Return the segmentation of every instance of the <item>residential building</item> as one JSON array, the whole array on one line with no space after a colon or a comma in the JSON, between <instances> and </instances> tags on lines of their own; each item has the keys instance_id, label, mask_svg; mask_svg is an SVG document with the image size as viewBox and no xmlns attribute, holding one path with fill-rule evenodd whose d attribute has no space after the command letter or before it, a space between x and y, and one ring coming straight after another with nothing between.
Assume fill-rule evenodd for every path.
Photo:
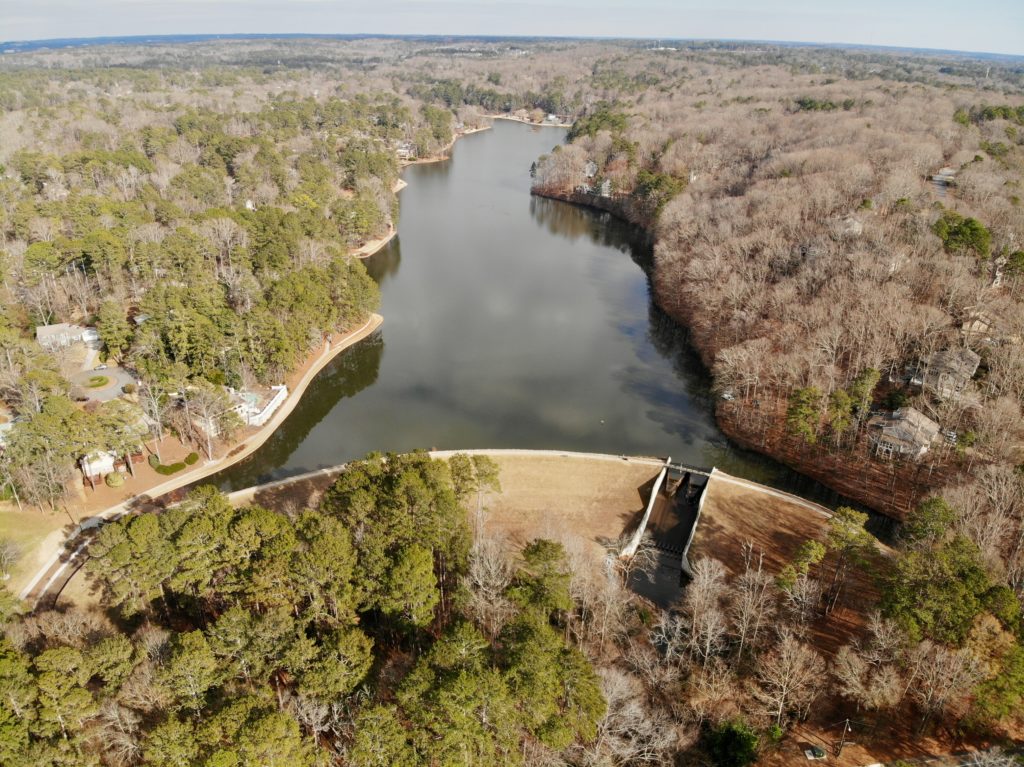
<instances>
[{"instance_id":1,"label":"residential building","mask_svg":"<svg viewBox=\"0 0 1024 767\"><path fill-rule=\"evenodd\" d=\"M249 426L263 426L284 401L289 393L285 385L270 386L268 390L263 392L248 390L237 391L232 389L228 389L232 402L232 410L238 414L243 423Z\"/></svg>"},{"instance_id":2,"label":"residential building","mask_svg":"<svg viewBox=\"0 0 1024 767\"><path fill-rule=\"evenodd\" d=\"M100 344L99 333L95 328L66 323L36 326L36 340L45 350L52 351L67 347L79 342L97 348Z\"/></svg>"},{"instance_id":3,"label":"residential building","mask_svg":"<svg viewBox=\"0 0 1024 767\"><path fill-rule=\"evenodd\" d=\"M867 421L869 436L875 455L884 458L900 457L916 459L922 457L928 450L940 432L940 428L938 424L913 407L906 407L893 412L874 416Z\"/></svg>"},{"instance_id":4,"label":"residential building","mask_svg":"<svg viewBox=\"0 0 1024 767\"><path fill-rule=\"evenodd\" d=\"M106 475L115 472L115 465L119 459L114 453L107 451L96 450L80 459L80 466L84 476L88 480L94 485L102 480Z\"/></svg>"},{"instance_id":5,"label":"residential building","mask_svg":"<svg viewBox=\"0 0 1024 767\"><path fill-rule=\"evenodd\" d=\"M944 398L956 397L965 389L977 370L981 360L980 355L970 349L960 348L934 352L925 359L921 386L926 391Z\"/></svg>"}]
</instances>

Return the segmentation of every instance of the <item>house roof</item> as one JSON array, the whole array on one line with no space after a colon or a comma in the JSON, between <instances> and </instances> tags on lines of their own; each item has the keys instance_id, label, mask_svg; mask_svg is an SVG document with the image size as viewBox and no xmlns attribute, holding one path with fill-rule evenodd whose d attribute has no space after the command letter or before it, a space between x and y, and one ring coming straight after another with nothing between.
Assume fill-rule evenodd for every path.
<instances>
[{"instance_id":1,"label":"house roof","mask_svg":"<svg viewBox=\"0 0 1024 767\"><path fill-rule=\"evenodd\" d=\"M36 340L47 338L79 333L85 329L80 326L67 323L57 323L55 324L36 326Z\"/></svg>"},{"instance_id":2,"label":"house roof","mask_svg":"<svg viewBox=\"0 0 1024 767\"><path fill-rule=\"evenodd\" d=\"M869 422L869 426L881 427L882 436L888 443L899 443L917 448L926 447L938 436L940 429L938 424L919 411L912 407L906 407L885 415L873 417Z\"/></svg>"},{"instance_id":3,"label":"house roof","mask_svg":"<svg viewBox=\"0 0 1024 767\"><path fill-rule=\"evenodd\" d=\"M933 352L926 361L927 368L924 380L924 385L937 387L943 378L958 385L964 384L973 377L981 361L981 357L971 349L960 348Z\"/></svg>"},{"instance_id":4,"label":"house roof","mask_svg":"<svg viewBox=\"0 0 1024 767\"><path fill-rule=\"evenodd\" d=\"M82 338L88 334L93 334L98 337L97 331L93 328L69 323L59 323L55 324L37 326L35 330L36 334L36 341L42 344L52 339L60 341L65 338Z\"/></svg>"}]
</instances>

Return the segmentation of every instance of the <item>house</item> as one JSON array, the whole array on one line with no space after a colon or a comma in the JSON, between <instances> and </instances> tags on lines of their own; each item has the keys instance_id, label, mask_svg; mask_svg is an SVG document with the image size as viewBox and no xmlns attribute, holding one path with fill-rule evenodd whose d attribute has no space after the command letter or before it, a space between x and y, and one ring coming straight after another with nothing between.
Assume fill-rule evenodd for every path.
<instances>
[{"instance_id":1,"label":"house","mask_svg":"<svg viewBox=\"0 0 1024 767\"><path fill-rule=\"evenodd\" d=\"M417 154L415 145L410 141L403 141L398 144L396 151L398 159L405 161L416 159Z\"/></svg>"},{"instance_id":2,"label":"house","mask_svg":"<svg viewBox=\"0 0 1024 767\"><path fill-rule=\"evenodd\" d=\"M931 176L931 180L937 192L940 197L945 197L948 189L956 186L956 171L950 167L943 167L936 173Z\"/></svg>"},{"instance_id":3,"label":"house","mask_svg":"<svg viewBox=\"0 0 1024 767\"><path fill-rule=\"evenodd\" d=\"M36 340L45 350L52 351L67 347L80 342L92 347L99 347L100 339L98 332L95 328L66 323L36 326Z\"/></svg>"},{"instance_id":4,"label":"house","mask_svg":"<svg viewBox=\"0 0 1024 767\"><path fill-rule=\"evenodd\" d=\"M922 388L940 397L948 398L957 396L964 390L978 369L981 359L977 353L967 348L961 348L933 352L924 362L924 371L921 381Z\"/></svg>"},{"instance_id":5,"label":"house","mask_svg":"<svg viewBox=\"0 0 1024 767\"><path fill-rule=\"evenodd\" d=\"M869 436L875 455L884 458L901 457L917 459L923 456L941 431L939 425L913 407L906 407L893 412L874 416L867 421Z\"/></svg>"},{"instance_id":6,"label":"house","mask_svg":"<svg viewBox=\"0 0 1024 767\"><path fill-rule=\"evenodd\" d=\"M604 179L601 183L599 188L599 192L600 196L606 198L611 196L611 179Z\"/></svg>"},{"instance_id":7,"label":"house","mask_svg":"<svg viewBox=\"0 0 1024 767\"><path fill-rule=\"evenodd\" d=\"M231 410L237 414L243 423L249 426L263 426L287 397L289 391L285 385L271 386L268 391L262 392L247 390L237 391L232 389L228 389L232 404Z\"/></svg>"},{"instance_id":8,"label":"house","mask_svg":"<svg viewBox=\"0 0 1024 767\"><path fill-rule=\"evenodd\" d=\"M979 310L969 314L961 326L962 332L966 340L984 344L993 344L1005 331L1005 322L1000 318L986 310Z\"/></svg>"},{"instance_id":9,"label":"house","mask_svg":"<svg viewBox=\"0 0 1024 767\"><path fill-rule=\"evenodd\" d=\"M944 189L949 186L954 186L956 181L956 171L951 167L945 166L932 175L931 179L939 189Z\"/></svg>"},{"instance_id":10,"label":"house","mask_svg":"<svg viewBox=\"0 0 1024 767\"><path fill-rule=\"evenodd\" d=\"M114 472L118 458L114 453L107 451L96 450L80 458L80 466L84 476L90 483L95 484L103 480L106 475Z\"/></svg>"},{"instance_id":11,"label":"house","mask_svg":"<svg viewBox=\"0 0 1024 767\"><path fill-rule=\"evenodd\" d=\"M990 311L978 310L969 314L961 326L961 330L964 337L968 342L985 345L1020 344L1022 340L1020 335L1012 332L1010 323L1001 315Z\"/></svg>"},{"instance_id":12,"label":"house","mask_svg":"<svg viewBox=\"0 0 1024 767\"><path fill-rule=\"evenodd\" d=\"M595 161L591 160L586 163L584 169L585 175L587 179L592 179L597 175L599 168Z\"/></svg>"},{"instance_id":13,"label":"house","mask_svg":"<svg viewBox=\"0 0 1024 767\"><path fill-rule=\"evenodd\" d=\"M1008 260L1005 256L999 256L993 259L991 267L991 276L990 287L994 288L998 288L1002 286L1005 274L1005 270Z\"/></svg>"}]
</instances>

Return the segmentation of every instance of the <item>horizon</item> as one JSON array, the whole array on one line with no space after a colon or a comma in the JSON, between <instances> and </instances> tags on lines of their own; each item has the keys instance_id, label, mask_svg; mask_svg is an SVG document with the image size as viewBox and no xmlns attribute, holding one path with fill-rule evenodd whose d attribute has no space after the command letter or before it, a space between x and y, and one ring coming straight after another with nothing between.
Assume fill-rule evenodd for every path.
<instances>
[{"instance_id":1,"label":"horizon","mask_svg":"<svg viewBox=\"0 0 1024 767\"><path fill-rule=\"evenodd\" d=\"M856 4L838 0L726 0L712 5L703 0L380 0L372 4L341 0L7 0L3 0L6 44L133 37L266 35L272 37L296 35L394 37L410 36L598 39L761 42L900 49L1024 56L1024 4L1010 0L979 0L968 7L917 0L861 0Z\"/></svg>"},{"instance_id":2,"label":"horizon","mask_svg":"<svg viewBox=\"0 0 1024 767\"><path fill-rule=\"evenodd\" d=\"M990 50L980 50L842 41L753 38L589 35L472 34L359 32L343 33L315 32L183 32L177 33L47 37L0 40L0 55L79 47L116 45L183 44L221 40L319 40L346 41L377 39L438 41L453 40L490 42L513 41L535 42L542 41L646 42L672 44L715 43L873 50L885 52L910 52L922 54L992 57L1024 60L1024 54Z\"/></svg>"}]
</instances>

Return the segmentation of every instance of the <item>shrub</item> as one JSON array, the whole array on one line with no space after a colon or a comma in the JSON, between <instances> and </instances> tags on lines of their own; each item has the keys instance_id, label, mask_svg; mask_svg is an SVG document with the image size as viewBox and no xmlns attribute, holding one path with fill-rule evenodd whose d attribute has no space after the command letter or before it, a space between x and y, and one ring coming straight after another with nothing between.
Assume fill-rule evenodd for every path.
<instances>
[{"instance_id":1,"label":"shrub","mask_svg":"<svg viewBox=\"0 0 1024 767\"><path fill-rule=\"evenodd\" d=\"M161 464L154 468L160 474L166 476L176 473L185 469L185 463L180 462L167 465Z\"/></svg>"},{"instance_id":2,"label":"shrub","mask_svg":"<svg viewBox=\"0 0 1024 767\"><path fill-rule=\"evenodd\" d=\"M191 466L197 463L199 459L199 454L195 452L191 452L185 457L184 462L187 466Z\"/></svg>"},{"instance_id":3,"label":"shrub","mask_svg":"<svg viewBox=\"0 0 1024 767\"><path fill-rule=\"evenodd\" d=\"M104 482L108 487L115 488L123 486L125 481L124 476L118 472L113 472L106 475Z\"/></svg>"},{"instance_id":4,"label":"shrub","mask_svg":"<svg viewBox=\"0 0 1024 767\"><path fill-rule=\"evenodd\" d=\"M745 767L756 760L759 741L757 733L742 721L735 720L722 724L707 732L705 739L705 748L715 767Z\"/></svg>"},{"instance_id":5,"label":"shrub","mask_svg":"<svg viewBox=\"0 0 1024 767\"><path fill-rule=\"evenodd\" d=\"M193 452L186 457L184 462L176 462L172 464L162 464L155 455L148 456L148 464L158 473L165 476L171 475L185 469L187 464L192 466L198 459L198 455Z\"/></svg>"},{"instance_id":6,"label":"shrub","mask_svg":"<svg viewBox=\"0 0 1024 767\"><path fill-rule=\"evenodd\" d=\"M819 100L807 96L796 99L796 105L800 111L833 111L838 109L838 105L830 100ZM852 109L853 105L852 102L848 109Z\"/></svg>"},{"instance_id":7,"label":"shrub","mask_svg":"<svg viewBox=\"0 0 1024 767\"><path fill-rule=\"evenodd\" d=\"M134 394L137 390L137 385L133 383L127 383L122 387L122 391L127 394Z\"/></svg>"}]
</instances>

